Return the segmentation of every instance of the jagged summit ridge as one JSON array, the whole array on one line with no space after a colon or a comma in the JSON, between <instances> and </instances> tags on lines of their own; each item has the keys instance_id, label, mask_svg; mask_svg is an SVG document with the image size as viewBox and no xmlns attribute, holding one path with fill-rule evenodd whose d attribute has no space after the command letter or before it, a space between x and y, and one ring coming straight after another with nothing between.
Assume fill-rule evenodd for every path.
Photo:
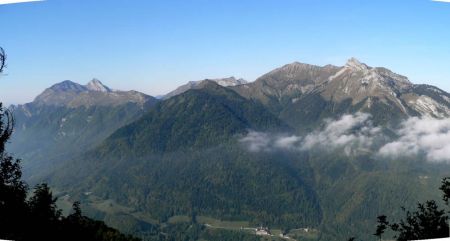
<instances>
[{"instance_id":1,"label":"jagged summit ridge","mask_svg":"<svg viewBox=\"0 0 450 241\"><path fill-rule=\"evenodd\" d=\"M81 85L72 81L68 80L59 83L52 86L36 97L32 103L39 105L56 106L78 107L83 106L87 107L92 106L115 106L127 103L135 103L143 106L147 102L155 98L136 91L116 91L103 84L100 80L94 78L85 85Z\"/></svg>"},{"instance_id":2,"label":"jagged summit ridge","mask_svg":"<svg viewBox=\"0 0 450 241\"><path fill-rule=\"evenodd\" d=\"M210 81L214 82L224 87L230 87L242 85L249 83L247 81L241 78L239 79L234 78L236 77L230 76L232 77L225 78L211 79L207 79L196 81L190 81L186 84L179 87L173 91L170 92L164 96L163 95L163 99L168 99L172 97L183 93L191 89L195 88L199 88L203 82Z\"/></svg>"},{"instance_id":3,"label":"jagged summit ridge","mask_svg":"<svg viewBox=\"0 0 450 241\"><path fill-rule=\"evenodd\" d=\"M272 108L284 108L290 103L299 107L291 107L296 111L302 112L306 105L312 105L311 98L321 99L323 104L328 103L333 106L350 102L349 111L376 112L373 108L378 109L388 109L394 113L399 113L403 116L419 116L444 117L450 116L450 94L440 91L436 91L434 86L432 89L411 83L408 78L383 67L372 67L355 58L351 58L341 67L331 65L319 66L296 62L282 66L263 75L254 82L232 88L242 95L248 98L257 99ZM322 107L311 107L307 107L313 109Z\"/></svg>"},{"instance_id":4,"label":"jagged summit ridge","mask_svg":"<svg viewBox=\"0 0 450 241\"><path fill-rule=\"evenodd\" d=\"M59 83L55 84L48 89L50 89L54 91L71 92L72 91L76 92L93 91L108 92L112 92L112 90L101 82L101 81L95 78L94 78L85 85L82 85L77 83L70 80L66 80Z\"/></svg>"},{"instance_id":5,"label":"jagged summit ridge","mask_svg":"<svg viewBox=\"0 0 450 241\"><path fill-rule=\"evenodd\" d=\"M245 84L247 83L247 81L241 78L237 79L236 78L232 76L233 77L218 79L207 79L213 81L222 86L226 87L231 86L235 86Z\"/></svg>"},{"instance_id":6,"label":"jagged summit ridge","mask_svg":"<svg viewBox=\"0 0 450 241\"><path fill-rule=\"evenodd\" d=\"M86 88L91 91L109 92L112 92L112 90L108 87L104 85L101 81L95 78L94 77L86 86Z\"/></svg>"},{"instance_id":7,"label":"jagged summit ridge","mask_svg":"<svg viewBox=\"0 0 450 241\"><path fill-rule=\"evenodd\" d=\"M52 85L49 89L53 90L54 91L71 91L80 92L85 91L87 90L85 86L81 85L70 80L66 80L59 83Z\"/></svg>"},{"instance_id":8,"label":"jagged summit ridge","mask_svg":"<svg viewBox=\"0 0 450 241\"><path fill-rule=\"evenodd\" d=\"M349 59L345 65L346 68L348 68L356 70L367 70L370 68L367 65L361 62L357 59L353 57Z\"/></svg>"}]
</instances>

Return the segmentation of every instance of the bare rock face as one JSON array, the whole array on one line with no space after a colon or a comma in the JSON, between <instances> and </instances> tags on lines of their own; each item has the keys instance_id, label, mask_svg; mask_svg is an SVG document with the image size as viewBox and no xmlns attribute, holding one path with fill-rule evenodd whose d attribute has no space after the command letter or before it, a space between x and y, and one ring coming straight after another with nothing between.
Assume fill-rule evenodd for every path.
<instances>
[{"instance_id":1,"label":"bare rock face","mask_svg":"<svg viewBox=\"0 0 450 241\"><path fill-rule=\"evenodd\" d=\"M97 79L94 78L94 79L89 82L86 86L87 89L91 91L106 92L112 92L112 90Z\"/></svg>"},{"instance_id":2,"label":"bare rock face","mask_svg":"<svg viewBox=\"0 0 450 241\"><path fill-rule=\"evenodd\" d=\"M324 98L336 102L340 102L351 98L353 106L363 101L367 102L365 106L370 109L371 99L374 97L386 103L392 103L404 113L406 114L407 110L400 98L401 94L412 88L413 84L405 77L394 73L389 70L382 68L373 68L366 65L353 58L352 58L334 75L330 77L328 82L321 89L321 93Z\"/></svg>"},{"instance_id":3,"label":"bare rock face","mask_svg":"<svg viewBox=\"0 0 450 241\"><path fill-rule=\"evenodd\" d=\"M302 95L313 91L323 84L328 81L329 77L337 73L340 67L329 65L323 67L295 62L294 63L288 64L274 70L260 77L254 82L244 85L234 87L233 89L242 95L251 98L257 99L261 101L265 104L269 104L272 102L281 101L287 98L294 99Z\"/></svg>"},{"instance_id":4,"label":"bare rock face","mask_svg":"<svg viewBox=\"0 0 450 241\"><path fill-rule=\"evenodd\" d=\"M345 111L350 112L360 111L365 112L370 112L381 105L397 114L404 116L428 116L441 118L450 116L450 95L444 91L432 86L416 85L410 82L407 77L397 74L386 68L369 66L352 57L344 66L340 67L330 65L322 66L316 66L297 62L283 66L264 75L252 83L233 87L235 91L248 98L256 99L273 108L282 110L274 110L281 112L288 105L294 104L303 109L305 105L312 106L311 101L312 97L319 98L328 105L340 105L348 102L352 104L346 107ZM316 115L318 110L312 110ZM288 107L291 110L296 108Z\"/></svg>"}]
</instances>

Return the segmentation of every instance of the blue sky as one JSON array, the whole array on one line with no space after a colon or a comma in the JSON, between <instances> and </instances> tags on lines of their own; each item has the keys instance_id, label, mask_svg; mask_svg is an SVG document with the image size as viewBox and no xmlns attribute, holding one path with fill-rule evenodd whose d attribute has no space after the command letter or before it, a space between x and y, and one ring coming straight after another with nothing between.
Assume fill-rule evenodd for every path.
<instances>
[{"instance_id":1,"label":"blue sky","mask_svg":"<svg viewBox=\"0 0 450 241\"><path fill-rule=\"evenodd\" d=\"M355 57L372 66L384 66L409 77L413 83L432 84L450 92L450 3L433 2L429 0L264 0L160 0L48 0L43 2L0 5L0 44L8 53L8 68L1 78L0 100L8 104L29 102L44 89L57 82L68 79L84 84L94 77L99 79L112 88L125 90L134 89L152 95L163 94L188 81L232 76L239 77L252 81L261 75L279 66L296 61L320 65L330 64L344 65L348 58Z\"/></svg>"}]
</instances>

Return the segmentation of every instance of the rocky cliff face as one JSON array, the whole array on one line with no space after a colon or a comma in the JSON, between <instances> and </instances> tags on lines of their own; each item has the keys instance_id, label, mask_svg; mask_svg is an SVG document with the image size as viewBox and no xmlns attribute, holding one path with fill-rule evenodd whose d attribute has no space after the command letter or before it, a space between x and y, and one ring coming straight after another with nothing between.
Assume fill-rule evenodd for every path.
<instances>
[{"instance_id":1,"label":"rocky cliff face","mask_svg":"<svg viewBox=\"0 0 450 241\"><path fill-rule=\"evenodd\" d=\"M385 68L379 67L371 67L352 57L344 66L340 67L329 65L323 67L299 63L293 63L274 70L262 76L252 83L232 88L243 96L260 101L274 111L282 114L287 111L291 113L300 112L304 117L309 115L320 116L327 116L341 114L349 112L368 112L374 115L392 113L396 116L428 116L441 118L450 116L450 95L444 91L432 86L416 85L410 82L407 77L395 73Z\"/></svg>"}]
</instances>

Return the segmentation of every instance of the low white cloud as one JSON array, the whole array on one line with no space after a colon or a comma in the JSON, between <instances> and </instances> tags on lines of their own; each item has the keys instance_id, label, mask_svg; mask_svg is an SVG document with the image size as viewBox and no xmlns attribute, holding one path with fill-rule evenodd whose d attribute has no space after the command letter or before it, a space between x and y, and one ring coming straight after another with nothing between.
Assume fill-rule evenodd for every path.
<instances>
[{"instance_id":1,"label":"low white cloud","mask_svg":"<svg viewBox=\"0 0 450 241\"><path fill-rule=\"evenodd\" d=\"M0 5L7 4L23 3L28 2L40 2L45 0L0 0Z\"/></svg>"},{"instance_id":2,"label":"low white cloud","mask_svg":"<svg viewBox=\"0 0 450 241\"><path fill-rule=\"evenodd\" d=\"M338 119L333 120L329 119L325 121L321 128L315 130L308 134L300 136L296 135L277 134L273 134L251 131L245 137L240 140L247 148L251 152L272 151L305 151L314 150L333 151L338 149L342 150L345 155L352 155L362 153L373 153L374 156L390 159L395 159L400 157L417 158L423 158L429 161L440 162L450 162L450 118L444 119L437 119L429 117L413 117L403 121L397 128L390 127L395 136L390 138L383 134L382 128L374 126L371 116L368 114L358 113L354 115L345 115Z\"/></svg>"},{"instance_id":3,"label":"low white cloud","mask_svg":"<svg viewBox=\"0 0 450 241\"><path fill-rule=\"evenodd\" d=\"M381 133L381 129L373 126L370 114L358 113L355 115L345 115L337 120L327 120L324 128L313 132L307 135L303 140L301 147L302 150L308 150L317 147L324 147L328 149L332 149L344 147L347 154L356 150L368 150L374 143L375 139L382 135Z\"/></svg>"},{"instance_id":4,"label":"low white cloud","mask_svg":"<svg viewBox=\"0 0 450 241\"><path fill-rule=\"evenodd\" d=\"M281 136L275 140L274 143L274 147L284 149L296 149L302 140L302 138L298 136Z\"/></svg>"},{"instance_id":5,"label":"low white cloud","mask_svg":"<svg viewBox=\"0 0 450 241\"><path fill-rule=\"evenodd\" d=\"M382 146L379 152L382 156L388 157L411 156L424 155L428 161L450 161L450 119L436 119L428 117L419 118L415 117L407 120L401 124L401 128L397 132L399 138Z\"/></svg>"},{"instance_id":6,"label":"low white cloud","mask_svg":"<svg viewBox=\"0 0 450 241\"><path fill-rule=\"evenodd\" d=\"M270 143L272 138L267 133L251 131L239 141L244 144L249 150L253 152L257 152L265 150L268 150Z\"/></svg>"},{"instance_id":7,"label":"low white cloud","mask_svg":"<svg viewBox=\"0 0 450 241\"><path fill-rule=\"evenodd\" d=\"M355 152L369 149L373 145L375 140L381 136L381 129L373 126L370 114L358 113L354 115L343 115L340 119L334 120L329 119L325 121L323 127L305 136L274 134L250 131L245 137L240 140L250 151L255 152L263 151L286 150L305 151L320 148L326 150L333 150L339 148L343 148L346 154L350 154Z\"/></svg>"},{"instance_id":8,"label":"low white cloud","mask_svg":"<svg viewBox=\"0 0 450 241\"><path fill-rule=\"evenodd\" d=\"M450 0L431 0L434 2L441 2L450 3Z\"/></svg>"}]
</instances>

